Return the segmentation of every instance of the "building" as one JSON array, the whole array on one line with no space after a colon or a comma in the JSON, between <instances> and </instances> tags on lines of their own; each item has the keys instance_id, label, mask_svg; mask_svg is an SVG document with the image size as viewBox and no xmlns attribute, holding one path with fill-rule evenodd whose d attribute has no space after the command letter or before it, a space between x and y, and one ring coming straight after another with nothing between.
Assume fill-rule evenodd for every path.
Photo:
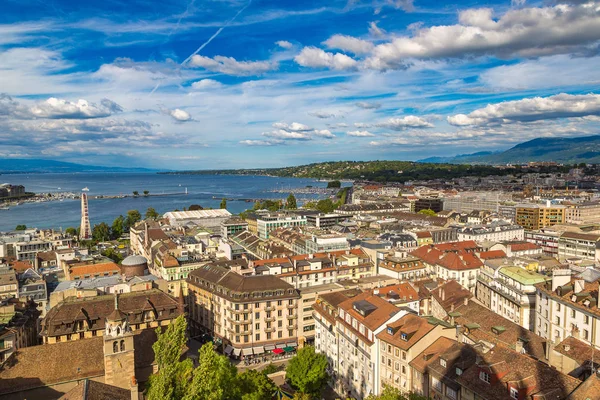
<instances>
[{"instance_id":1,"label":"building","mask_svg":"<svg viewBox=\"0 0 600 400\"><path fill-rule=\"evenodd\" d=\"M66 280L79 280L116 275L121 275L121 269L119 265L108 259L102 259L80 260L75 259L62 262L62 267Z\"/></svg>"},{"instance_id":2,"label":"building","mask_svg":"<svg viewBox=\"0 0 600 400\"><path fill-rule=\"evenodd\" d=\"M192 224L193 225L199 225L207 228L220 229L222 223L231 218L231 213L225 209L213 209L211 210L176 211L174 211L165 213L162 217L168 220L170 225L176 227Z\"/></svg>"},{"instance_id":3,"label":"building","mask_svg":"<svg viewBox=\"0 0 600 400\"><path fill-rule=\"evenodd\" d=\"M572 232L568 231L559 236L558 243L558 256L559 260L564 260L573 258L577 258L585 260L600 261L600 252L596 249L600 248L600 235L596 234Z\"/></svg>"},{"instance_id":4,"label":"building","mask_svg":"<svg viewBox=\"0 0 600 400\"><path fill-rule=\"evenodd\" d=\"M307 226L307 221L306 216L289 214L264 214L257 217L256 221L258 237L262 239L268 239L270 232L276 229L303 226Z\"/></svg>"},{"instance_id":5,"label":"building","mask_svg":"<svg viewBox=\"0 0 600 400\"><path fill-rule=\"evenodd\" d=\"M484 225L468 226L458 229L457 234L458 241L464 241L471 240L479 242L488 241L492 241L497 242L501 241L524 240L524 229L520 226L502 222L493 222L490 224Z\"/></svg>"},{"instance_id":6,"label":"building","mask_svg":"<svg viewBox=\"0 0 600 400\"><path fill-rule=\"evenodd\" d=\"M467 289L462 286L455 280L450 280L442 283L431 290L431 315L435 318L442 320L446 319L448 312L452 311L456 308L468 302L469 299L473 297L473 294Z\"/></svg>"},{"instance_id":7,"label":"building","mask_svg":"<svg viewBox=\"0 0 600 400\"><path fill-rule=\"evenodd\" d=\"M45 252L53 249L52 242L36 239L31 240L14 243L14 255L18 261L28 261L35 262L36 257L39 252Z\"/></svg>"},{"instance_id":8,"label":"building","mask_svg":"<svg viewBox=\"0 0 600 400\"><path fill-rule=\"evenodd\" d=\"M7 266L0 266L0 300L12 298L18 298L19 289L19 285L15 270Z\"/></svg>"},{"instance_id":9,"label":"building","mask_svg":"<svg viewBox=\"0 0 600 400\"><path fill-rule=\"evenodd\" d=\"M524 235L524 239L528 242L532 243L540 247L544 254L557 258L558 258L558 244L560 233L549 230L541 230L539 231L525 231Z\"/></svg>"},{"instance_id":10,"label":"building","mask_svg":"<svg viewBox=\"0 0 600 400\"><path fill-rule=\"evenodd\" d=\"M238 217L233 217L228 219L221 222L221 236L226 239L239 233L248 230L248 223L242 219Z\"/></svg>"},{"instance_id":11,"label":"building","mask_svg":"<svg viewBox=\"0 0 600 400\"><path fill-rule=\"evenodd\" d=\"M406 213L410 212L410 205L406 203L374 203L372 204L347 204L343 205L336 209L336 213L347 216L352 215L357 215L381 213L391 213L402 212Z\"/></svg>"},{"instance_id":12,"label":"building","mask_svg":"<svg viewBox=\"0 0 600 400\"><path fill-rule=\"evenodd\" d=\"M436 198L419 198L415 203L414 207L414 211L418 213L419 211L426 210L431 210L437 213L444 209L444 199Z\"/></svg>"},{"instance_id":13,"label":"building","mask_svg":"<svg viewBox=\"0 0 600 400\"><path fill-rule=\"evenodd\" d=\"M476 298L488 306L492 311L525 328L533 331L535 324L536 284L545 282L546 278L545 276L529 270L516 266L505 266L497 269L493 275L488 272L489 270L484 268L478 276L477 281L477 285Z\"/></svg>"},{"instance_id":14,"label":"building","mask_svg":"<svg viewBox=\"0 0 600 400\"><path fill-rule=\"evenodd\" d=\"M225 267L219 265L209 264L192 271L187 278L188 291L187 300L191 335L208 334L221 342L225 353L236 357L263 354L276 348L297 347L298 329L298 302L301 296L294 287L277 277L269 275L241 275Z\"/></svg>"},{"instance_id":15,"label":"building","mask_svg":"<svg viewBox=\"0 0 600 400\"><path fill-rule=\"evenodd\" d=\"M426 266L420 258L408 255L406 253L398 252L384 254L384 258L378 260L377 272L403 281L409 280L413 280L429 276L429 274Z\"/></svg>"},{"instance_id":16,"label":"building","mask_svg":"<svg viewBox=\"0 0 600 400\"><path fill-rule=\"evenodd\" d=\"M152 290L110 295L102 295L94 297L75 298L71 297L64 300L48 311L42 322L42 329L41 334L44 344L50 344L92 338L104 335L106 330L106 319L115 309L114 303L118 300L118 307L121 312L126 314L129 325L134 333L160 326L166 326L183 313L182 305L169 295L157 289Z\"/></svg>"},{"instance_id":17,"label":"building","mask_svg":"<svg viewBox=\"0 0 600 400\"><path fill-rule=\"evenodd\" d=\"M565 213L565 223L576 224L583 224L596 222L600 222L600 201L591 201L578 203L564 202L562 204L566 206Z\"/></svg>"},{"instance_id":18,"label":"building","mask_svg":"<svg viewBox=\"0 0 600 400\"><path fill-rule=\"evenodd\" d=\"M307 225L309 226L313 226L320 229L327 229L331 228L341 222L345 221L348 217L344 215L333 213L327 213L329 214L321 213L306 213Z\"/></svg>"},{"instance_id":19,"label":"building","mask_svg":"<svg viewBox=\"0 0 600 400\"><path fill-rule=\"evenodd\" d=\"M385 385L397 388L406 393L411 391L413 385L411 369L409 363L429 345L441 337L451 338L455 336L455 329L449 325L443 324L433 319L428 319L411 314L407 314L394 322L388 323L384 329L378 335L381 357L376 360L379 364L379 393Z\"/></svg>"},{"instance_id":20,"label":"building","mask_svg":"<svg viewBox=\"0 0 600 400\"><path fill-rule=\"evenodd\" d=\"M408 282L401 282L401 283L384 286L379 288L375 288L371 290L373 294L382 298L400 308L404 308L412 310L417 316L420 312L420 298L416 289Z\"/></svg>"},{"instance_id":21,"label":"building","mask_svg":"<svg viewBox=\"0 0 600 400\"><path fill-rule=\"evenodd\" d=\"M538 230L560 224L565 223L565 206L557 205L545 205L527 204L517 205L515 220L516 224L521 226L527 230Z\"/></svg>"}]
</instances>

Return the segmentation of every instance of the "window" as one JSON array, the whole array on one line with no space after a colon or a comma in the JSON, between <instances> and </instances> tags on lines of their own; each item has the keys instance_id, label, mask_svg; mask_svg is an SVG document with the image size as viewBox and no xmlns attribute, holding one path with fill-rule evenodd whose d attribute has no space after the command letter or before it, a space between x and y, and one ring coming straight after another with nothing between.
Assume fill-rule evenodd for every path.
<instances>
[{"instance_id":1,"label":"window","mask_svg":"<svg viewBox=\"0 0 600 400\"><path fill-rule=\"evenodd\" d=\"M480 371L479 377L480 379L481 380L487 383L490 383L491 379L490 375L487 373L483 371Z\"/></svg>"},{"instance_id":2,"label":"window","mask_svg":"<svg viewBox=\"0 0 600 400\"><path fill-rule=\"evenodd\" d=\"M114 342L113 343L113 353L117 353L119 351L118 342L116 341Z\"/></svg>"},{"instance_id":3,"label":"window","mask_svg":"<svg viewBox=\"0 0 600 400\"><path fill-rule=\"evenodd\" d=\"M440 358L440 364L442 367L446 367L447 363L446 365L446 360L442 358Z\"/></svg>"},{"instance_id":4,"label":"window","mask_svg":"<svg viewBox=\"0 0 600 400\"><path fill-rule=\"evenodd\" d=\"M517 399L519 398L519 394L517 389L512 387L510 389L510 397L513 399Z\"/></svg>"},{"instance_id":5,"label":"window","mask_svg":"<svg viewBox=\"0 0 600 400\"><path fill-rule=\"evenodd\" d=\"M121 352L125 351L125 344L124 340L121 340L120 343L120 351L123 351Z\"/></svg>"},{"instance_id":6,"label":"window","mask_svg":"<svg viewBox=\"0 0 600 400\"><path fill-rule=\"evenodd\" d=\"M447 387L446 388L446 393L447 397L451 398L452 399L456 399L457 397L457 391L451 388Z\"/></svg>"},{"instance_id":7,"label":"window","mask_svg":"<svg viewBox=\"0 0 600 400\"><path fill-rule=\"evenodd\" d=\"M432 376L432 387L437 390L440 391L442 390L442 386L441 381L440 381L436 378Z\"/></svg>"}]
</instances>

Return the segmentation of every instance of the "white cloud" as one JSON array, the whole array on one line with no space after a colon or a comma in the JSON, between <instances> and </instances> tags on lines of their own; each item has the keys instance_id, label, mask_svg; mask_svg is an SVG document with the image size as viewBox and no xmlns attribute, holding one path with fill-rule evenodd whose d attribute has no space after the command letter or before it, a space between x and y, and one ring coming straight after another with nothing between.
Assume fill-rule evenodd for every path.
<instances>
[{"instance_id":1,"label":"white cloud","mask_svg":"<svg viewBox=\"0 0 600 400\"><path fill-rule=\"evenodd\" d=\"M350 36L336 34L331 37L322 43L330 49L338 49L342 50L346 52L350 52L356 55L361 55L366 54L372 51L374 47L373 43L360 39Z\"/></svg>"},{"instance_id":2,"label":"white cloud","mask_svg":"<svg viewBox=\"0 0 600 400\"><path fill-rule=\"evenodd\" d=\"M372 124L368 123L365 123L357 122L353 124L354 126L355 127L361 129L368 128L372 127Z\"/></svg>"},{"instance_id":3,"label":"white cloud","mask_svg":"<svg viewBox=\"0 0 600 400\"><path fill-rule=\"evenodd\" d=\"M427 27L415 30L412 36L397 37L390 42L376 46L372 54L365 62L365 67L380 70L403 68L413 59L444 58L458 58L473 55L493 55L501 58L522 57L531 57L578 52L587 52L587 47L600 40L600 12L594 3L575 5L561 4L550 7L535 7L511 9L497 19L494 18L492 10L488 8L468 9L459 13L459 24Z\"/></svg>"},{"instance_id":4,"label":"white cloud","mask_svg":"<svg viewBox=\"0 0 600 400\"><path fill-rule=\"evenodd\" d=\"M183 110L177 108L172 110L168 110L168 114L175 120L179 122L186 122L191 120L192 119L191 115L187 112Z\"/></svg>"},{"instance_id":5,"label":"white cloud","mask_svg":"<svg viewBox=\"0 0 600 400\"><path fill-rule=\"evenodd\" d=\"M262 135L266 137L282 140L312 140L310 133L305 131L289 131L280 129L269 132L263 132Z\"/></svg>"},{"instance_id":6,"label":"white cloud","mask_svg":"<svg viewBox=\"0 0 600 400\"><path fill-rule=\"evenodd\" d=\"M357 106L364 109L377 109L381 107L381 105L380 103L362 102L357 102L356 105Z\"/></svg>"},{"instance_id":7,"label":"white cloud","mask_svg":"<svg viewBox=\"0 0 600 400\"><path fill-rule=\"evenodd\" d=\"M468 114L459 114L446 118L451 125L460 126L498 124L518 122L528 122L562 118L582 117L600 115L600 95L593 94L581 95L571 95L562 93L548 97L542 97L526 98L521 100L507 101L495 104L490 104L483 108L474 111Z\"/></svg>"},{"instance_id":8,"label":"white cloud","mask_svg":"<svg viewBox=\"0 0 600 400\"><path fill-rule=\"evenodd\" d=\"M289 124L281 122L277 122L272 124L274 128L283 130L291 132L296 132L309 131L313 130L313 129L306 125L300 123L294 122L291 124Z\"/></svg>"},{"instance_id":9,"label":"white cloud","mask_svg":"<svg viewBox=\"0 0 600 400\"><path fill-rule=\"evenodd\" d=\"M326 129L322 130L314 130L313 133L315 136L322 137L327 139L331 139L336 137L332 132Z\"/></svg>"},{"instance_id":10,"label":"white cloud","mask_svg":"<svg viewBox=\"0 0 600 400\"><path fill-rule=\"evenodd\" d=\"M356 130L358 131L349 131L345 133L349 136L358 137L371 137L375 136L374 134L368 131L360 131Z\"/></svg>"},{"instance_id":11,"label":"white cloud","mask_svg":"<svg viewBox=\"0 0 600 400\"><path fill-rule=\"evenodd\" d=\"M400 118L391 118L375 125L379 127L383 127L394 130L403 130L407 128L432 128L434 125L422 118L417 116L410 115Z\"/></svg>"},{"instance_id":12,"label":"white cloud","mask_svg":"<svg viewBox=\"0 0 600 400\"><path fill-rule=\"evenodd\" d=\"M271 146L283 144L283 142L275 140L243 140L238 143L248 146Z\"/></svg>"},{"instance_id":13,"label":"white cloud","mask_svg":"<svg viewBox=\"0 0 600 400\"><path fill-rule=\"evenodd\" d=\"M338 53L334 54L315 47L304 47L302 51L293 59L301 66L317 68L327 68L337 70L355 69L357 65L357 61L344 54Z\"/></svg>"},{"instance_id":14,"label":"white cloud","mask_svg":"<svg viewBox=\"0 0 600 400\"><path fill-rule=\"evenodd\" d=\"M319 110L310 112L309 111L309 115L322 119L334 118L338 115L335 113L323 110Z\"/></svg>"},{"instance_id":15,"label":"white cloud","mask_svg":"<svg viewBox=\"0 0 600 400\"><path fill-rule=\"evenodd\" d=\"M385 36L386 32L385 30L381 28L377 25L378 21L371 21L369 24L369 34L374 37L379 38Z\"/></svg>"},{"instance_id":16,"label":"white cloud","mask_svg":"<svg viewBox=\"0 0 600 400\"><path fill-rule=\"evenodd\" d=\"M275 42L278 46L285 49L289 49L293 47L293 45L291 42L283 40L281 40L276 42Z\"/></svg>"},{"instance_id":17,"label":"white cloud","mask_svg":"<svg viewBox=\"0 0 600 400\"><path fill-rule=\"evenodd\" d=\"M202 80L192 83L192 88L198 90L202 90L217 89L222 87L223 85L218 81L211 79L202 79Z\"/></svg>"},{"instance_id":18,"label":"white cloud","mask_svg":"<svg viewBox=\"0 0 600 400\"><path fill-rule=\"evenodd\" d=\"M29 109L33 117L55 119L69 118L73 119L88 118L97 118L110 116L111 114L122 111L121 107L113 101L104 98L99 105L93 103L89 103L85 100L81 99L75 103L62 99L58 99L52 97L43 102L38 103Z\"/></svg>"},{"instance_id":19,"label":"white cloud","mask_svg":"<svg viewBox=\"0 0 600 400\"><path fill-rule=\"evenodd\" d=\"M198 55L194 55L188 65L204 68L211 71L223 73L228 75L241 76L247 76L260 75L266 72L277 69L279 65L275 62L265 61L238 61L232 57L216 56L212 58Z\"/></svg>"}]
</instances>

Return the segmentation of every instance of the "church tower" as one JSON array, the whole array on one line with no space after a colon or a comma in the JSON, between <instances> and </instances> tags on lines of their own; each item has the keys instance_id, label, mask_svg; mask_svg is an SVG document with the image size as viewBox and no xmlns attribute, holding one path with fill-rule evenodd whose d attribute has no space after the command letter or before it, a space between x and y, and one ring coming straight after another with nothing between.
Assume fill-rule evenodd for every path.
<instances>
[{"instance_id":1,"label":"church tower","mask_svg":"<svg viewBox=\"0 0 600 400\"><path fill-rule=\"evenodd\" d=\"M130 389L132 377L135 378L134 335L128 322L127 315L119 310L118 303L118 295L115 294L115 307L113 311L106 319L104 337L104 353L105 383L126 389Z\"/></svg>"}]
</instances>

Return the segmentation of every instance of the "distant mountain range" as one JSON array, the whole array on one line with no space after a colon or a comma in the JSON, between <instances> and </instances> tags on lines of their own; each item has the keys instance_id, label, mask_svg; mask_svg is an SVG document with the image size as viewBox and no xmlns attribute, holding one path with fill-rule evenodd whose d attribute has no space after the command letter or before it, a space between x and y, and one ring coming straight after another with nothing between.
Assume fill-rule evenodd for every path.
<instances>
[{"instance_id":1,"label":"distant mountain range","mask_svg":"<svg viewBox=\"0 0 600 400\"><path fill-rule=\"evenodd\" d=\"M552 161L565 164L584 163L588 163L595 164L600 163L600 135L574 138L538 138L517 145L505 151L495 152L481 152L470 154L464 154L451 157L432 157L420 160L418 162L429 163L472 164L492 164L496 165L505 164L521 164L533 161Z\"/></svg>"},{"instance_id":2,"label":"distant mountain range","mask_svg":"<svg viewBox=\"0 0 600 400\"><path fill-rule=\"evenodd\" d=\"M82 172L151 172L156 170L142 168L128 168L84 165L80 164L51 160L35 159L25 159L9 158L7 159L0 159L0 174L5 173L49 173Z\"/></svg>"}]
</instances>

